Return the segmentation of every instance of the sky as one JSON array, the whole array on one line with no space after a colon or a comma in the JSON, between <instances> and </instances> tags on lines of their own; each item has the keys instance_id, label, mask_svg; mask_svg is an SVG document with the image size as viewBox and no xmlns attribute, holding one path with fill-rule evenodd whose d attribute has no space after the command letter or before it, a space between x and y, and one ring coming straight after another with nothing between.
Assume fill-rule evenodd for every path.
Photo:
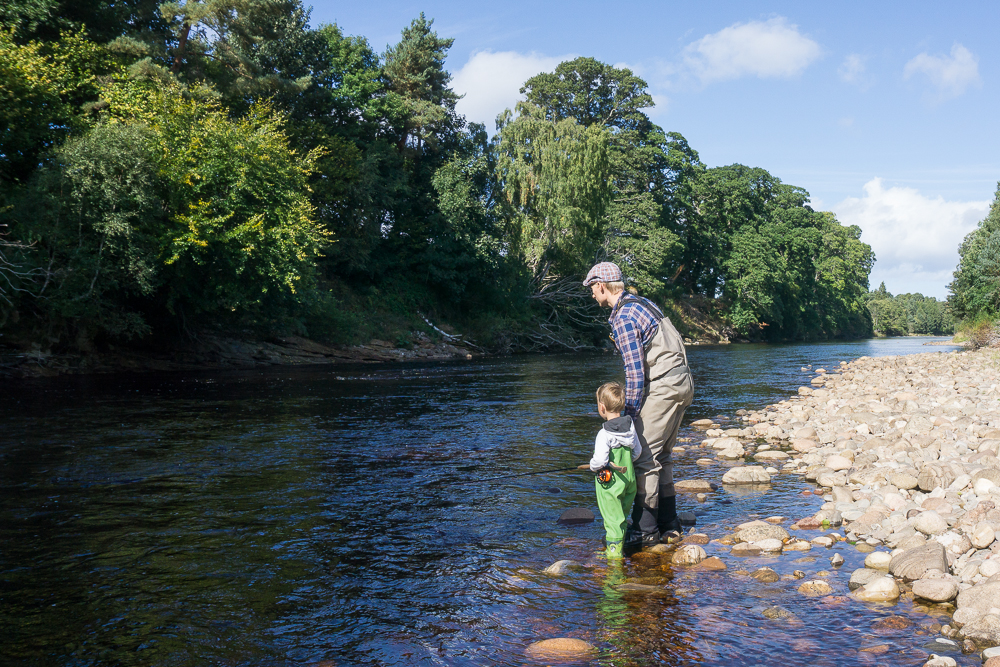
<instances>
[{"instance_id":1,"label":"sky","mask_svg":"<svg viewBox=\"0 0 1000 667\"><path fill-rule=\"evenodd\" d=\"M645 80L657 105L646 112L663 129L682 133L708 167L739 163L765 169L783 181L809 190L813 208L833 211L843 224L858 225L877 256L870 280L873 289L884 281L890 293L918 292L943 299L958 259L957 246L986 214L1000 179L1000 139L995 111L1000 107L1000 42L994 35L1000 20L1000 2L723 2L526 2L518 0L497 3L384 1L375 3L318 2L313 3L312 24L337 23L347 34L362 35L380 52L400 39L400 31L423 11L441 37L455 38L446 63L455 91L465 95L457 109L469 119L493 128L496 114L516 104L523 81L572 57L587 56L633 71Z\"/></svg>"}]
</instances>

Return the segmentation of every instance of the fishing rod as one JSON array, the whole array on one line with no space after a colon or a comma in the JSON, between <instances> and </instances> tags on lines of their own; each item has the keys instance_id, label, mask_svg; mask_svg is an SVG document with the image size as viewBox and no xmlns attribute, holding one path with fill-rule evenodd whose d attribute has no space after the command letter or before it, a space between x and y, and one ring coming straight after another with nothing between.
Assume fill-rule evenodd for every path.
<instances>
[{"instance_id":1,"label":"fishing rod","mask_svg":"<svg viewBox=\"0 0 1000 667\"><path fill-rule=\"evenodd\" d=\"M493 477L453 482L453 484L463 484L484 482L528 476L570 471L581 470L590 470L590 464L583 464L578 466L563 468L538 471L531 471L520 473L507 474ZM610 463L608 465L617 471L624 474L627 469ZM610 481L610 470L607 479L600 480L603 482ZM596 474L600 476L600 472ZM602 472L608 469L603 469Z\"/></svg>"}]
</instances>

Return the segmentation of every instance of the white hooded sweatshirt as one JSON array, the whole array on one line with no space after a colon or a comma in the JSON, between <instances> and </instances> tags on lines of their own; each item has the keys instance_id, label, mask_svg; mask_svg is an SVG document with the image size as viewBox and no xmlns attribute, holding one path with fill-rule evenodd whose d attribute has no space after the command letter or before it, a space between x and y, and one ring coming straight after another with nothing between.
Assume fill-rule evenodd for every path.
<instances>
[{"instance_id":1,"label":"white hooded sweatshirt","mask_svg":"<svg viewBox=\"0 0 1000 667\"><path fill-rule=\"evenodd\" d=\"M634 427L631 416L626 415L606 421L596 437L594 453L589 465L592 472L597 472L608 465L611 449L619 447L631 447L633 463L641 454L641 445Z\"/></svg>"}]
</instances>

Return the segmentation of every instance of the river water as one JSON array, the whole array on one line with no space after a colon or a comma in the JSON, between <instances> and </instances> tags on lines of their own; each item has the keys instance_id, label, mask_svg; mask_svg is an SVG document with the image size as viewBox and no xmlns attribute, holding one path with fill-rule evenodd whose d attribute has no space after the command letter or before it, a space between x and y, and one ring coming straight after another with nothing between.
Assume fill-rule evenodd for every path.
<instances>
[{"instance_id":1,"label":"river water","mask_svg":"<svg viewBox=\"0 0 1000 667\"><path fill-rule=\"evenodd\" d=\"M864 605L847 598L847 578L865 557L849 544L774 558L735 559L714 543L704 547L728 563L726 573L689 572L655 556L635 556L617 569L599 558L604 530L599 522L561 527L556 519L566 508L596 508L592 475L570 472L485 481L506 474L573 466L588 460L599 423L592 393L601 382L622 377L620 360L611 354L522 357L416 365L296 368L175 374L72 377L3 382L0 398L0 663L14 665L254 665L523 665L527 645L542 639L574 636L598 646L600 665L919 664L932 652L979 664L937 640L932 625L945 610L899 605ZM818 344L705 346L688 350L698 392L681 434L689 451L677 455L676 478L721 478L724 466L697 466L699 435L686 424L703 417L734 420L734 412L783 399L811 377L801 366L828 366L860 357L952 350L925 346L925 337ZM740 522L778 514L795 519L815 512L823 501L803 479L783 473L766 491L713 493L704 504L682 496L679 508L698 514L698 530L718 539ZM792 579L766 584L736 573L764 566L828 577L835 595L806 599ZM559 559L575 559L586 567L558 578L540 572ZM907 629L883 628L879 620L892 614L913 620ZM656 593L618 590L626 582L657 586ZM830 567L833 552L847 559L841 568Z\"/></svg>"}]
</instances>

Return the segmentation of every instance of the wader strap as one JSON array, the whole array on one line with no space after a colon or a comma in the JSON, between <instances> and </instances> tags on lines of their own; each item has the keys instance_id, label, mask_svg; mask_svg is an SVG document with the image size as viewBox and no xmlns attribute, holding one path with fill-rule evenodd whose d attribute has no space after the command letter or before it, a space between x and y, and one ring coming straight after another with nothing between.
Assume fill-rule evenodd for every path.
<instances>
[{"instance_id":1,"label":"wader strap","mask_svg":"<svg viewBox=\"0 0 1000 667\"><path fill-rule=\"evenodd\" d=\"M686 365L680 365L656 377L651 379L650 382L653 382L664 378L682 374L690 373L690 368Z\"/></svg>"}]
</instances>

